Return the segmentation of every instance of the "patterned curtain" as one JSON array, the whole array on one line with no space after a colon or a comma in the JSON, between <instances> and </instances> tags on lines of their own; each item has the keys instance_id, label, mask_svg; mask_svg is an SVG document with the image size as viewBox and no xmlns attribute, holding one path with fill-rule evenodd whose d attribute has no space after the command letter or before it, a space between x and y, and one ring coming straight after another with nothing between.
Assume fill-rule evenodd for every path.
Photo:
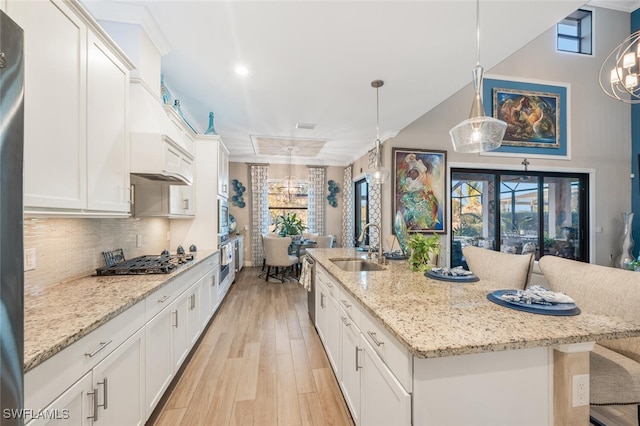
<instances>
[{"instance_id":1,"label":"patterned curtain","mask_svg":"<svg viewBox=\"0 0 640 426\"><path fill-rule=\"evenodd\" d=\"M352 165L348 165L344 170L343 185L343 207L342 230L342 247L350 248L354 247L354 201L353 196Z\"/></svg>"},{"instance_id":2,"label":"patterned curtain","mask_svg":"<svg viewBox=\"0 0 640 426\"><path fill-rule=\"evenodd\" d=\"M326 182L326 167L309 166L308 171L309 188L308 197L308 218L307 231L321 235L325 235L325 205L324 198Z\"/></svg>"},{"instance_id":3,"label":"patterned curtain","mask_svg":"<svg viewBox=\"0 0 640 426\"><path fill-rule=\"evenodd\" d=\"M378 184L368 185L369 218L369 223L373 223L377 225L381 228L381 185ZM381 237L375 227L369 227L369 245L372 247L377 247ZM368 152L368 166L371 170L375 165L375 149Z\"/></svg>"},{"instance_id":4,"label":"patterned curtain","mask_svg":"<svg viewBox=\"0 0 640 426\"><path fill-rule=\"evenodd\" d=\"M249 180L251 187L251 191L250 195L251 199L252 217L251 240L251 244L252 262L253 266L261 266L264 256L264 252L262 244L262 234L267 233L269 228L270 218L268 207L268 165L264 164L249 164Z\"/></svg>"}]
</instances>

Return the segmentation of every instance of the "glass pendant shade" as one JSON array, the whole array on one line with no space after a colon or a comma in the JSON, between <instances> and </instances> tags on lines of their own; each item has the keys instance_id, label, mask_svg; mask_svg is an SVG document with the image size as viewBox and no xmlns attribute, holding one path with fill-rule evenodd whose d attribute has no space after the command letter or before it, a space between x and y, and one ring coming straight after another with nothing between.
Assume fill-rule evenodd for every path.
<instances>
[{"instance_id":1,"label":"glass pendant shade","mask_svg":"<svg viewBox=\"0 0 640 426\"><path fill-rule=\"evenodd\" d=\"M377 135L376 140L374 164L371 168L367 169L365 173L365 178L368 184L374 184L378 185L386 183L390 176L390 171L382 166L380 149L379 124L379 104L378 89L385 83L381 80L375 80L370 83L372 87L376 88L376 98L377 120L376 131Z\"/></svg>"},{"instance_id":2,"label":"glass pendant shade","mask_svg":"<svg viewBox=\"0 0 640 426\"><path fill-rule=\"evenodd\" d=\"M380 161L379 144L376 153L376 160L373 167L366 170L365 175L366 180L368 184L383 184L387 182L390 176L390 171L382 166Z\"/></svg>"},{"instance_id":3,"label":"glass pendant shade","mask_svg":"<svg viewBox=\"0 0 640 426\"><path fill-rule=\"evenodd\" d=\"M474 153L494 150L500 147L506 131L507 125L505 122L485 115L481 96L483 68L477 64L473 72L475 92L469 119L463 121L450 130L450 134L455 152Z\"/></svg>"}]
</instances>

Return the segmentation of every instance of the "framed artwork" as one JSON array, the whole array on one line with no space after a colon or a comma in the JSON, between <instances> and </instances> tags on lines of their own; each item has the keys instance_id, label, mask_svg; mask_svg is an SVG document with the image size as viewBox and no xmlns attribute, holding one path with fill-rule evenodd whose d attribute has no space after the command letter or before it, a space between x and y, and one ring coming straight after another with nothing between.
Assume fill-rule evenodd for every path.
<instances>
[{"instance_id":1,"label":"framed artwork","mask_svg":"<svg viewBox=\"0 0 640 426\"><path fill-rule=\"evenodd\" d=\"M536 158L570 159L569 116L569 84L527 81L517 79L484 77L483 82L483 97L485 114L507 122L507 129L501 147L496 150L480 153L484 155Z\"/></svg>"},{"instance_id":2,"label":"framed artwork","mask_svg":"<svg viewBox=\"0 0 640 426\"><path fill-rule=\"evenodd\" d=\"M446 233L446 151L426 150L410 148L393 148L392 152L393 168L392 218L396 216L396 212L400 211L403 218L408 232L427 232Z\"/></svg>"}]
</instances>

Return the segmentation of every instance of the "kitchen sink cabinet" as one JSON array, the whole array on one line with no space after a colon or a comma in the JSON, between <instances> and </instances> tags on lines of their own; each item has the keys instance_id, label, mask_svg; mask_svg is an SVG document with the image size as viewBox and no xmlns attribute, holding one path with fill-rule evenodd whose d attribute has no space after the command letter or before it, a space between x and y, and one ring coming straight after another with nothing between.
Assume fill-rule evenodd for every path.
<instances>
[{"instance_id":1,"label":"kitchen sink cabinet","mask_svg":"<svg viewBox=\"0 0 640 426\"><path fill-rule=\"evenodd\" d=\"M362 348L360 342L360 330L350 317L349 317L341 307L340 311L341 357L342 373L339 379L339 383L355 424L360 426L361 422L361 367L360 362Z\"/></svg>"},{"instance_id":2,"label":"kitchen sink cabinet","mask_svg":"<svg viewBox=\"0 0 640 426\"><path fill-rule=\"evenodd\" d=\"M355 424L359 426L382 425L411 425L411 356L405 351L398 347L399 343L393 337L382 331L382 326L377 324L321 265L317 265L315 278L316 304L316 328L325 348L325 351L339 383L342 392ZM397 376L410 380L406 385L399 380Z\"/></svg>"},{"instance_id":3,"label":"kitchen sink cabinet","mask_svg":"<svg viewBox=\"0 0 640 426\"><path fill-rule=\"evenodd\" d=\"M26 215L59 216L128 216L130 208L129 181L129 143L128 128L129 72L134 66L78 3L48 0L34 8L31 3L18 0L7 0L6 11L25 31L25 98L30 101L25 103L24 202Z\"/></svg>"},{"instance_id":4,"label":"kitchen sink cabinet","mask_svg":"<svg viewBox=\"0 0 640 426\"><path fill-rule=\"evenodd\" d=\"M332 367L337 377L339 378L341 369L340 359L340 346L341 346L339 306L332 294L326 282L318 278L319 274L316 272L316 299L318 306L316 306L316 325L320 337L324 345L327 356ZM316 271L322 267L318 265Z\"/></svg>"}]
</instances>

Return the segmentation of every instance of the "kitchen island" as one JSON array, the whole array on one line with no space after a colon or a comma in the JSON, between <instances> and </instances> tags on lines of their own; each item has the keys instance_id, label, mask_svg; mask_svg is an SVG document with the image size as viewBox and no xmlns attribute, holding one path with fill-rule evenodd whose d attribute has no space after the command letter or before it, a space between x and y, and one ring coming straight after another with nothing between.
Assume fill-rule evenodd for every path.
<instances>
[{"instance_id":1,"label":"kitchen island","mask_svg":"<svg viewBox=\"0 0 640 426\"><path fill-rule=\"evenodd\" d=\"M588 424L588 397L574 407L571 383L573 375L589 374L588 354L596 340L640 336L640 324L633 324L617 318L593 314L584 310L577 316L552 316L532 314L503 307L487 300L487 294L499 289L493 282L483 280L473 283L453 283L428 279L423 273L410 271L405 262L390 262L381 271L349 272L338 268L330 259L363 257L363 253L350 249L310 249L309 254L316 260L316 300L327 308L333 299L338 320L323 319L322 306L316 306L316 324L352 413L359 424L381 424L368 413L378 405L395 400L389 396L367 403L367 386L362 386L354 393L354 381L366 382L363 377L367 351L376 353L390 374L387 383L396 378L401 386L395 394L398 401L408 400L410 407L409 421L415 425L498 424ZM349 378L353 371L347 365L351 358L355 359L355 368L361 378ZM351 340L357 354L345 353ZM339 333L340 344L331 344L334 333ZM331 331L341 321L350 326ZM359 337L344 330L358 330ZM402 410L405 402L396 404Z\"/></svg>"}]
</instances>

